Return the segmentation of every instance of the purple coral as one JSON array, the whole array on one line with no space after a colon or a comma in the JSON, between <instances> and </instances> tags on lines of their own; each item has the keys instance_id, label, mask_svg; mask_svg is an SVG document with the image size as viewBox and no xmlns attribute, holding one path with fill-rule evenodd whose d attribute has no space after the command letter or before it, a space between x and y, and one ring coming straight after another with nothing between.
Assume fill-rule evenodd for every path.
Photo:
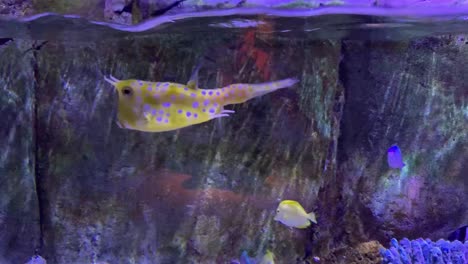
<instances>
[{"instance_id":1,"label":"purple coral","mask_svg":"<svg viewBox=\"0 0 468 264\"><path fill-rule=\"evenodd\" d=\"M434 242L429 239L425 239L419 238L411 241L406 238L397 241L394 237L390 243L390 248L388 249L381 248L380 252L383 259L382 263L387 264L404 264L408 263L411 264L444 264L448 263L457 264L464 264L468 263L468 240L464 243L457 240L452 242L442 239Z\"/></svg>"}]
</instances>

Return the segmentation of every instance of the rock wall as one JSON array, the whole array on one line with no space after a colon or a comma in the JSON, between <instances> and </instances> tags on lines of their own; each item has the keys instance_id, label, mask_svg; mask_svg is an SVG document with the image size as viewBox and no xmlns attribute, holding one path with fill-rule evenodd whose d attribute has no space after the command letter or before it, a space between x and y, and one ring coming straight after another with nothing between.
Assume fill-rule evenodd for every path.
<instances>
[{"instance_id":1,"label":"rock wall","mask_svg":"<svg viewBox=\"0 0 468 264\"><path fill-rule=\"evenodd\" d=\"M170 34L113 41L36 43L19 40L0 46L1 109L4 119L0 130L2 151L0 165L0 263L24 262L37 251L51 263L90 263L94 261L113 263L222 263L238 257L245 248L251 256L261 254L270 248L282 263L301 262L303 257L320 256L325 263L347 263L351 258L362 263L378 263L375 251L380 243L385 244L393 237L428 237L437 240L468 221L467 194L468 182L466 125L466 36L441 36L402 41L322 41L305 38L269 37L251 30L241 30L240 34L204 32L203 38L185 34ZM173 132L151 134L119 129L115 124L116 95L102 77L110 73L117 77L186 82L195 64L204 56L208 57L200 73L202 87L217 87L238 82L260 82L296 76L302 81L296 88L280 91L232 108L237 113L221 122L210 122ZM308 211L316 211L319 225L306 231L290 230L271 220L279 199L298 199ZM386 149L395 142L400 145L407 165L402 171L390 170L386 163Z\"/></svg>"},{"instance_id":2,"label":"rock wall","mask_svg":"<svg viewBox=\"0 0 468 264\"><path fill-rule=\"evenodd\" d=\"M0 156L0 263L18 263L14 260L23 260L33 254L40 243L40 209L36 190L37 186L36 177L36 155L37 147L35 137L35 111L36 103L34 95L35 81L35 71L32 53L22 53L29 48L28 43L19 41L14 45L9 45L5 47L0 47L0 85L1 89L0 96L0 111L2 115L2 123L0 127L0 145L1 149Z\"/></svg>"},{"instance_id":3,"label":"rock wall","mask_svg":"<svg viewBox=\"0 0 468 264\"><path fill-rule=\"evenodd\" d=\"M464 202L468 195L467 160L468 154L466 132L466 100L468 93L465 85L467 70L465 66L468 49L464 36L443 36L420 39L407 42L366 42L346 41L343 45L343 59L341 78L345 87L346 102L342 123L339 153L339 177L343 186L343 194L348 202L345 218L355 225L348 227L350 241L371 237L388 242L391 237L428 237L433 239L446 238L450 232L468 221L468 207ZM389 169L386 163L385 149L397 142L404 154L406 165L401 171Z\"/></svg>"},{"instance_id":4,"label":"rock wall","mask_svg":"<svg viewBox=\"0 0 468 264\"><path fill-rule=\"evenodd\" d=\"M261 254L267 248L274 249L281 262L303 257L310 238L310 232L292 232L272 220L279 198L299 199L310 211L314 208L319 187L334 173L336 151L329 146L336 143L339 114L333 111L337 103L334 98L342 93L338 80L339 47L337 43L306 40L271 39L271 46L259 46L254 38L252 42L221 35L206 35L206 41L197 41L192 37L176 36L172 38L148 39L95 44L91 47L73 47L60 43L47 43L38 55L38 123L37 127L41 186L44 207L42 256L52 263L87 263L98 260L113 263L185 263L224 263L239 256L242 249L248 249L251 254ZM174 132L149 134L119 129L114 122L116 99L111 86L104 82L102 73L110 73L119 78L138 78L146 80L168 80L186 82L194 65L208 51L214 62L207 62L200 74L202 87L218 87L237 82L257 82L301 75L301 85L293 89L281 91L233 108L237 113L220 123L212 122ZM248 52L254 48L262 49L268 56L268 64L262 64ZM297 51L299 46L311 47ZM180 43L193 43L187 47ZM232 42L236 47L228 49Z\"/></svg>"}]
</instances>

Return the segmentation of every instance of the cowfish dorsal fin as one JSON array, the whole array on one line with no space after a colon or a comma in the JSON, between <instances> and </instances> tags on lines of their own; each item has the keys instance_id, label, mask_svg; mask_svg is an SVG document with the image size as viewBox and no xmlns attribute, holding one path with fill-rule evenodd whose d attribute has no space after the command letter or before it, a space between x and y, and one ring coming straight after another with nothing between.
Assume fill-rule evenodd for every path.
<instances>
[{"instance_id":1,"label":"cowfish dorsal fin","mask_svg":"<svg viewBox=\"0 0 468 264\"><path fill-rule=\"evenodd\" d=\"M197 82L195 81L190 80L187 84L187 87L192 90L196 90L198 86Z\"/></svg>"},{"instance_id":2,"label":"cowfish dorsal fin","mask_svg":"<svg viewBox=\"0 0 468 264\"><path fill-rule=\"evenodd\" d=\"M191 75L190 79L187 83L187 87L194 90L198 89L198 73L202 65L202 61L203 63L202 59L196 66L193 71Z\"/></svg>"}]
</instances>

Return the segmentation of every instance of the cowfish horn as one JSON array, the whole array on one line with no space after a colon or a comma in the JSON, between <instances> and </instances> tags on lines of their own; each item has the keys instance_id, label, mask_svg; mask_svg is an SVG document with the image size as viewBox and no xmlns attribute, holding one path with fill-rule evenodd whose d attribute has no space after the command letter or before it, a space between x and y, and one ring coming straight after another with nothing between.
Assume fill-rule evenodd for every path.
<instances>
[{"instance_id":1,"label":"cowfish horn","mask_svg":"<svg viewBox=\"0 0 468 264\"><path fill-rule=\"evenodd\" d=\"M109 77L104 76L104 80L109 83L113 85L114 87L119 81L121 81L111 75L109 75Z\"/></svg>"}]
</instances>

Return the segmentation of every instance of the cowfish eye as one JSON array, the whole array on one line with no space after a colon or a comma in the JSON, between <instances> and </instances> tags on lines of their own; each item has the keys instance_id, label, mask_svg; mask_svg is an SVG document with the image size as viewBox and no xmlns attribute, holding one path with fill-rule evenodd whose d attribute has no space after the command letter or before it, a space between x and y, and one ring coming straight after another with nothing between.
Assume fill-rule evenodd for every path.
<instances>
[{"instance_id":1,"label":"cowfish eye","mask_svg":"<svg viewBox=\"0 0 468 264\"><path fill-rule=\"evenodd\" d=\"M132 89L129 87L124 87L122 90L122 92L123 94L128 96L132 94Z\"/></svg>"}]
</instances>

